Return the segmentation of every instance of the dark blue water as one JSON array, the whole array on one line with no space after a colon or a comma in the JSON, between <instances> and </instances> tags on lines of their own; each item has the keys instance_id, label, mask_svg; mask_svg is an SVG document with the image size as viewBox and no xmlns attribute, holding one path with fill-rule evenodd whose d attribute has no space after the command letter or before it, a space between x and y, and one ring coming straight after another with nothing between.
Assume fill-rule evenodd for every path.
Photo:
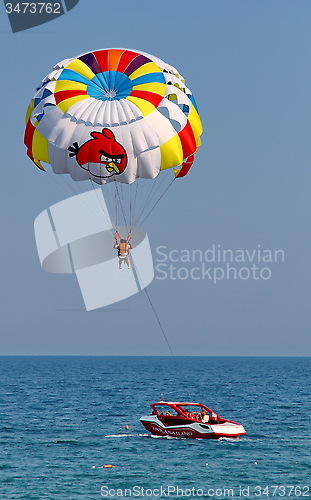
<instances>
[{"instance_id":1,"label":"dark blue water","mask_svg":"<svg viewBox=\"0 0 311 500\"><path fill-rule=\"evenodd\" d=\"M178 358L160 357L0 357L0 499L99 500L103 498L248 498L311 497L310 396L311 358L288 358L182 357ZM139 422L139 417L149 412L149 404L161 398L162 393L166 400L189 400L205 403L222 416L242 423L247 431L247 435L234 440L194 440L150 437ZM114 464L115 468L102 468L102 464Z\"/></svg>"}]
</instances>

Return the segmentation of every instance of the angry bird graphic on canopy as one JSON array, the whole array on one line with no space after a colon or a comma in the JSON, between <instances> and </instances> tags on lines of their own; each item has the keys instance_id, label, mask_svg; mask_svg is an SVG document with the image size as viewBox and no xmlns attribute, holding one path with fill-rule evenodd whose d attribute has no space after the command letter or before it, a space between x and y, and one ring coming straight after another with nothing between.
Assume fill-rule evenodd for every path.
<instances>
[{"instance_id":1,"label":"angry bird graphic on canopy","mask_svg":"<svg viewBox=\"0 0 311 500\"><path fill-rule=\"evenodd\" d=\"M127 155L123 146L117 141L113 132L107 128L103 128L102 132L97 132L95 131L90 134L92 138L79 147L77 142L74 142L68 149L70 157L76 156L76 159L79 165L85 170L90 170L91 165L93 171L96 166L96 173L92 171L92 174L101 178L107 178L123 173L127 165Z\"/></svg>"}]
</instances>

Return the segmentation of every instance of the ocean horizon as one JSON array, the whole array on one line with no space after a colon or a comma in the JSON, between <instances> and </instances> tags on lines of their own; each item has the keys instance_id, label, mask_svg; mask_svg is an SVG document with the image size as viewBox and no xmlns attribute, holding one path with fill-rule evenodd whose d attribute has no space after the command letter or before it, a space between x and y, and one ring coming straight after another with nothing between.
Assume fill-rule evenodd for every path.
<instances>
[{"instance_id":1,"label":"ocean horizon","mask_svg":"<svg viewBox=\"0 0 311 500\"><path fill-rule=\"evenodd\" d=\"M238 498L311 497L311 463L309 422L311 358L302 356L120 356L9 355L0 357L0 394L1 410L0 433L0 500L22 499L81 500L123 497L146 498L219 498L223 497ZM246 428L247 434L236 439L208 440L152 437L139 422L140 417L150 412L150 404L163 398L167 400L186 400L205 404L221 416L240 423Z\"/></svg>"}]
</instances>

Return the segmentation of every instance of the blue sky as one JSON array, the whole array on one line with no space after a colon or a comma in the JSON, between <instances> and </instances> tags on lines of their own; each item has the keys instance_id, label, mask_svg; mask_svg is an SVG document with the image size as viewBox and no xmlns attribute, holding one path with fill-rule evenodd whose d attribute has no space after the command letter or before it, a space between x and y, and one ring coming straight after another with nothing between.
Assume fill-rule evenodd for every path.
<instances>
[{"instance_id":1,"label":"blue sky","mask_svg":"<svg viewBox=\"0 0 311 500\"><path fill-rule=\"evenodd\" d=\"M144 292L107 308L86 312L75 277L71 275L55 275L42 271L37 256L33 232L33 221L41 211L67 196L47 175L35 168L26 156L23 142L24 114L36 86L57 61L91 50L110 47L124 47L145 51L163 59L178 69L195 95L204 128L201 147L191 173L175 184L145 223L155 260L158 246L166 246L167 250L198 249L204 251L218 245L224 249L283 249L286 261L269 264L271 279L224 279L215 284L208 280L155 279L148 290L175 355L288 355L311 356L310 319L310 148L310 2L306 0L294 3L290 0L236 0L231 2L202 0L171 2L119 1L113 10L104 0L82 0L74 9L58 19L37 28L13 34L1 6L0 46L2 67L1 89L2 131L1 149L2 181L1 186L1 321L0 354L64 354L169 355L168 349Z\"/></svg>"}]
</instances>

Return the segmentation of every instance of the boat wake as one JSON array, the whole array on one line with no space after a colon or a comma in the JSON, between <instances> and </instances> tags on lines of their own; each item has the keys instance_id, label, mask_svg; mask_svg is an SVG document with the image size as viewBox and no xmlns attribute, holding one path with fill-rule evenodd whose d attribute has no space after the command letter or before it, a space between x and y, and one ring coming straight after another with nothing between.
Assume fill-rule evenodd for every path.
<instances>
[{"instance_id":1,"label":"boat wake","mask_svg":"<svg viewBox=\"0 0 311 500\"><path fill-rule=\"evenodd\" d=\"M77 445L78 443L78 441L77 440L63 439L57 439L52 441L54 442L52 443L57 444L62 444Z\"/></svg>"},{"instance_id":2,"label":"boat wake","mask_svg":"<svg viewBox=\"0 0 311 500\"><path fill-rule=\"evenodd\" d=\"M149 437L149 434L139 434L141 433L135 434L124 433L122 434L112 434L106 435L103 437L108 438L115 438L132 437Z\"/></svg>"}]
</instances>

